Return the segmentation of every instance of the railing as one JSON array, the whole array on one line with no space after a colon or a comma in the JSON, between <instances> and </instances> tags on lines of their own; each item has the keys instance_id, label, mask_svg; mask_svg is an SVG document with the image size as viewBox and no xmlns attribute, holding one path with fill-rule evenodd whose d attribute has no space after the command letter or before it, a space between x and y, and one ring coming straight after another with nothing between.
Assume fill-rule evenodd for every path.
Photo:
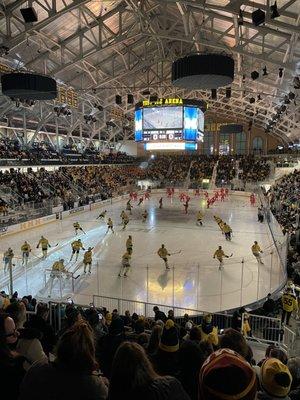
<instances>
[{"instance_id":1,"label":"railing","mask_svg":"<svg viewBox=\"0 0 300 400\"><path fill-rule=\"evenodd\" d=\"M282 347L288 354L293 354L294 347L296 338L296 334L292 330L287 327L282 325L280 318L274 318L258 315L244 313L242 317L241 325L243 328L248 321L251 331L247 335L247 339L250 341L254 341L260 343L265 343L269 344L273 343L278 345Z\"/></svg>"}]
</instances>

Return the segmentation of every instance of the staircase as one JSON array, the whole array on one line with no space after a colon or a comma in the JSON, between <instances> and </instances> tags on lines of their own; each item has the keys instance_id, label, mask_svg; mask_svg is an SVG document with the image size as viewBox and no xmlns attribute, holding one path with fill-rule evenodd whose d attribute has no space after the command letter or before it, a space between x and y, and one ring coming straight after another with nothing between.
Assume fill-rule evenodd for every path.
<instances>
[{"instance_id":1,"label":"staircase","mask_svg":"<svg viewBox=\"0 0 300 400\"><path fill-rule=\"evenodd\" d=\"M190 163L186 178L185 179L184 184L184 188L187 189L189 188L191 182L190 179L190 174L191 168L195 160L192 160Z\"/></svg>"},{"instance_id":2,"label":"staircase","mask_svg":"<svg viewBox=\"0 0 300 400\"><path fill-rule=\"evenodd\" d=\"M219 161L218 160L213 169L212 177L210 182L209 189L212 190L216 189L216 184L217 170Z\"/></svg>"}]
</instances>

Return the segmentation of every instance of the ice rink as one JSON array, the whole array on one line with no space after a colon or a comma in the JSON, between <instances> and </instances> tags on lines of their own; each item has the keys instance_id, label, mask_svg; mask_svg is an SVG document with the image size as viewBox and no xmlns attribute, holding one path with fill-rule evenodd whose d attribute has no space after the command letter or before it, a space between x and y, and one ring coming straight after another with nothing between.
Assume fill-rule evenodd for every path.
<instances>
[{"instance_id":1,"label":"ice rink","mask_svg":"<svg viewBox=\"0 0 300 400\"><path fill-rule=\"evenodd\" d=\"M228 309L253 302L279 287L282 272L279 263L275 261L273 242L267 224L257 223L257 208L250 205L248 196L241 194L231 194L223 203L219 201L211 209L206 209L205 199L192 195L188 215L185 215L177 193L173 200L168 199L165 193L153 195L140 206L133 202L134 207L126 230L122 231L120 212L125 208L127 199L105 207L114 222L115 233L106 233L106 223L95 219L104 207L71 215L67 218L17 234L2 237L0 243L1 254L11 245L17 257L13 268L14 288L21 296L29 294L46 299L49 295L49 273L44 272L58 259L64 258L67 269L77 278L74 282L74 293L71 284L72 279L64 280L61 286L57 279L54 283L50 298L58 300L62 289L63 300L70 296L76 303L88 305L93 299L93 295L98 295L212 312ZM92 274L83 274L82 260L84 251L80 253L78 261L69 262L71 253L71 243L76 236L72 224L77 220L87 233L78 235L86 249L90 246L94 247ZM118 277L122 256L125 251L125 243L129 234L133 236L133 251L129 277ZM233 228L233 237L231 242L226 241L212 215L218 215ZM162 261L156 253L163 242L170 253L182 251L170 257L171 270L166 270ZM31 244L33 250L27 268L22 267L20 248L25 239ZM218 271L218 261L212 258L215 251L220 244L226 253L233 256L225 260L224 270ZM41 260L41 250L36 247L41 234L47 238L52 246L46 260ZM259 265L251 252L251 246L256 239L264 251L264 265ZM8 273L4 274L3 265L0 271L0 288L8 290ZM196 212L200 209L204 211L203 227L196 226ZM141 213L146 208L150 214L146 223L142 222ZM158 209L158 198L164 196L162 209Z\"/></svg>"}]
</instances>

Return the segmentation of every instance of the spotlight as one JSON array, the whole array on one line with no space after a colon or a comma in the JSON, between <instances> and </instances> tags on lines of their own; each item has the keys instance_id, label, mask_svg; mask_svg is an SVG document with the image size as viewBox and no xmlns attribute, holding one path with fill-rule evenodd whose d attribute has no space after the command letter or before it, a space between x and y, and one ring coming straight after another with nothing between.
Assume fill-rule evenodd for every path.
<instances>
[{"instance_id":1,"label":"spotlight","mask_svg":"<svg viewBox=\"0 0 300 400\"><path fill-rule=\"evenodd\" d=\"M265 22L265 12L260 9L256 9L252 14L252 23L256 26L258 26Z\"/></svg>"},{"instance_id":2,"label":"spotlight","mask_svg":"<svg viewBox=\"0 0 300 400\"><path fill-rule=\"evenodd\" d=\"M252 73L251 71L251 76L252 80L256 80L259 76L259 73L257 71L253 71Z\"/></svg>"},{"instance_id":3,"label":"spotlight","mask_svg":"<svg viewBox=\"0 0 300 400\"><path fill-rule=\"evenodd\" d=\"M21 14L25 22L26 23L30 23L37 22L38 20L37 14L36 10L32 7L30 7L26 8L20 9Z\"/></svg>"},{"instance_id":4,"label":"spotlight","mask_svg":"<svg viewBox=\"0 0 300 400\"><path fill-rule=\"evenodd\" d=\"M268 74L266 65L263 69L263 76L267 76Z\"/></svg>"},{"instance_id":5,"label":"spotlight","mask_svg":"<svg viewBox=\"0 0 300 400\"><path fill-rule=\"evenodd\" d=\"M255 102L255 98L253 97L252 96L249 100L250 104L256 103Z\"/></svg>"},{"instance_id":6,"label":"spotlight","mask_svg":"<svg viewBox=\"0 0 300 400\"><path fill-rule=\"evenodd\" d=\"M274 6L273 4L270 8L271 12L271 19L274 19L280 16L280 15L277 8L277 3L275 0Z\"/></svg>"},{"instance_id":7,"label":"spotlight","mask_svg":"<svg viewBox=\"0 0 300 400\"><path fill-rule=\"evenodd\" d=\"M279 73L278 74L281 79L283 75L283 71L284 69L283 68L279 68Z\"/></svg>"},{"instance_id":8,"label":"spotlight","mask_svg":"<svg viewBox=\"0 0 300 400\"><path fill-rule=\"evenodd\" d=\"M226 90L225 94L226 98L229 98L227 99L231 98L231 88L226 88Z\"/></svg>"},{"instance_id":9,"label":"spotlight","mask_svg":"<svg viewBox=\"0 0 300 400\"><path fill-rule=\"evenodd\" d=\"M133 104L134 102L134 96L131 94L127 94L127 103L129 104Z\"/></svg>"},{"instance_id":10,"label":"spotlight","mask_svg":"<svg viewBox=\"0 0 300 400\"><path fill-rule=\"evenodd\" d=\"M121 105L122 103L122 97L120 95L116 95L115 99L115 103L118 105Z\"/></svg>"},{"instance_id":11,"label":"spotlight","mask_svg":"<svg viewBox=\"0 0 300 400\"><path fill-rule=\"evenodd\" d=\"M211 89L211 99L216 100L217 98L217 90L215 89Z\"/></svg>"}]
</instances>

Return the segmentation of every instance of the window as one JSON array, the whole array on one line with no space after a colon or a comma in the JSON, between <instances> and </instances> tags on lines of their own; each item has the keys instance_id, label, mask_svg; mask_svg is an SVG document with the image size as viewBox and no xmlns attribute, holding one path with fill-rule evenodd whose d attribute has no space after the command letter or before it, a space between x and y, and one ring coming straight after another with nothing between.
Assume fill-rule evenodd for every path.
<instances>
[{"instance_id":1,"label":"window","mask_svg":"<svg viewBox=\"0 0 300 400\"><path fill-rule=\"evenodd\" d=\"M240 132L236 134L236 147L235 151L237 155L242 155L246 154L246 135L244 132Z\"/></svg>"},{"instance_id":2,"label":"window","mask_svg":"<svg viewBox=\"0 0 300 400\"><path fill-rule=\"evenodd\" d=\"M220 133L219 136L219 154L222 155L226 155L230 154L230 134L228 133Z\"/></svg>"},{"instance_id":3,"label":"window","mask_svg":"<svg viewBox=\"0 0 300 400\"><path fill-rule=\"evenodd\" d=\"M214 139L213 132L207 131L205 133L204 131L203 147L204 153L205 155L209 155L213 154L214 147L213 145Z\"/></svg>"},{"instance_id":4,"label":"window","mask_svg":"<svg viewBox=\"0 0 300 400\"><path fill-rule=\"evenodd\" d=\"M263 139L260 137L254 137L252 144L253 155L254 154L261 154L263 151Z\"/></svg>"}]
</instances>

